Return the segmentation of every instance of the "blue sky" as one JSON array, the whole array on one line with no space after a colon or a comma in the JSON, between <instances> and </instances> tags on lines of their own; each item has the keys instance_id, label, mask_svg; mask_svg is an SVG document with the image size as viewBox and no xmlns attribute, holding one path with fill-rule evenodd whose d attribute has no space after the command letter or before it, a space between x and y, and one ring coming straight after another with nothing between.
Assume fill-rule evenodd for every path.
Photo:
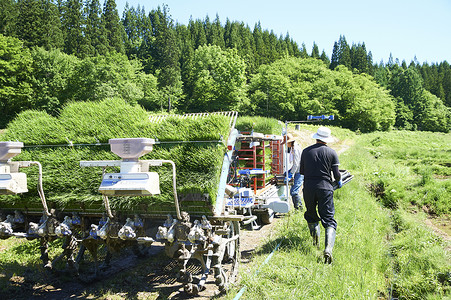
<instances>
[{"instance_id":1,"label":"blue sky","mask_svg":"<svg viewBox=\"0 0 451 300\"><path fill-rule=\"evenodd\" d=\"M291 38L300 45L304 42L309 54L315 41L321 51L324 50L330 59L334 42L339 40L340 35L344 35L349 44L365 42L367 51L372 52L374 62L387 61L391 52L395 59L404 60L408 63L413 60L415 56L420 63L426 62L430 63L446 61L451 64L451 0L380 0L376 1L362 0L296 0L292 1L284 0L262 0L258 1L252 0L168 0L164 1L124 0L116 0L118 11L121 18L126 1L130 7L144 6L146 13L164 4L168 6L172 19L179 23L187 25L190 18L203 20L208 15L210 20L214 20L217 14L223 26L227 18L232 21L242 21L252 29L259 20L263 29L273 30L274 34L285 36L288 31Z\"/></svg>"}]
</instances>

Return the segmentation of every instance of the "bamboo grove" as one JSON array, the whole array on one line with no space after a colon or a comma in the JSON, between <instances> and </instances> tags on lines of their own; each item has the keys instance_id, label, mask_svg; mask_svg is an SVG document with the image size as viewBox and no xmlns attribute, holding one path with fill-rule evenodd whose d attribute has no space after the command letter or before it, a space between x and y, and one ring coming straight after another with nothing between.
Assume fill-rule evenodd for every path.
<instances>
[{"instance_id":1,"label":"bamboo grove","mask_svg":"<svg viewBox=\"0 0 451 300\"><path fill-rule=\"evenodd\" d=\"M242 22L226 19L223 24L217 14L213 21L207 16L202 20L189 20L188 24L174 23L168 6L159 7L147 13L143 7L126 7L120 18L114 0L107 0L102 4L97 0L0 0L0 109L1 113L0 128L5 128L20 112L31 109L43 110L55 117L67 103L79 101L97 101L117 97L133 105L139 104L148 111L167 111L190 112L228 110L237 110L243 115L257 115L286 120L303 119L310 114L335 114L337 125L364 132L394 128L450 132L451 70L448 62L420 64L415 58L410 64L390 57L387 62L375 63L364 43L349 45L344 35L333 45L331 59L314 42L312 50L308 52L304 44L299 45L288 35L278 36L258 23L252 28Z\"/></svg>"}]
</instances>

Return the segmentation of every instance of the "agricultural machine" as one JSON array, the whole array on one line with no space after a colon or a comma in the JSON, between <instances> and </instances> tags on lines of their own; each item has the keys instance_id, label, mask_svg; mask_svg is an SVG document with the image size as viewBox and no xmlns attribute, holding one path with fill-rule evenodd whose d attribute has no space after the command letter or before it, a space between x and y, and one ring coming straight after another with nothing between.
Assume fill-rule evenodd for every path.
<instances>
[{"instance_id":1,"label":"agricultural machine","mask_svg":"<svg viewBox=\"0 0 451 300\"><path fill-rule=\"evenodd\" d=\"M36 161L12 161L13 157L20 154L24 144L20 142L0 142L0 195L19 197L28 192L27 174L20 172L22 168L37 166L39 205L19 201L8 204L0 202L0 239L14 237L40 241L41 258L46 268L56 270L64 263L75 274L79 274L87 249L94 260L94 275L101 274L102 269L110 264L113 252L126 248L131 249L138 255L142 254L153 244L163 244L166 254L179 263L179 278L184 284L184 290L190 294L197 294L203 290L208 276L212 273L220 291L226 290L237 274L240 257L240 227L249 225L251 229L271 222L275 213L287 213L290 209L288 187L281 178L284 168L284 153L281 136L249 132L239 132L235 127L237 112L216 113L229 119L229 134L218 141L218 147L224 151L215 198L205 194L193 193L177 194L177 167L174 161L163 157L159 159L141 159L162 143L152 138L114 138L109 140L110 150L121 160L83 160L78 163L80 170L95 168L99 170L97 179L93 182L83 181L83 185L95 185L102 201L77 203L61 207L55 201L49 204L44 194L42 165ZM150 210L150 199L161 194L160 182L171 182L173 202L171 206L155 204ZM51 259L48 252L49 242L63 238L62 253ZM187 264L193 261L200 263L200 271L194 277ZM191 114L176 117L187 120L207 117L212 114ZM117 199L131 199L132 207L125 208L115 205ZM157 116L150 119L151 123L164 121L167 116ZM101 265L97 262L99 252L105 253ZM157 170L162 168L170 171L160 174Z\"/></svg>"}]
</instances>

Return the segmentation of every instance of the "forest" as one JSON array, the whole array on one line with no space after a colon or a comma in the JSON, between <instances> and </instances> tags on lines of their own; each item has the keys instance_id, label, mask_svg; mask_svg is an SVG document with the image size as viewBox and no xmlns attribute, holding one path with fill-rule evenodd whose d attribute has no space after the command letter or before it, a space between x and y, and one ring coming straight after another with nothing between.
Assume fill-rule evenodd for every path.
<instances>
[{"instance_id":1,"label":"forest","mask_svg":"<svg viewBox=\"0 0 451 300\"><path fill-rule=\"evenodd\" d=\"M110 98L118 98L132 105L139 105L150 112L188 112L236 110L242 115L273 117L282 120L305 120L307 115L335 114L335 125L363 132L397 129L448 132L451 128L451 69L448 62L434 63L420 63L415 59L409 63L389 57L387 62L374 62L364 43L349 44L343 34L334 44L331 59L314 44L310 52L304 44L299 45L288 35L278 36L258 23L253 27L238 21L221 21L217 14L213 21L207 16L203 19L189 20L188 24L175 23L170 14L170 8L164 5L147 13L142 6L130 7L127 3L121 18L114 0L107 0L102 4L97 0L0 0L0 128L6 128L8 123L25 110L44 111L55 117L68 103L83 101L100 101Z\"/></svg>"}]
</instances>

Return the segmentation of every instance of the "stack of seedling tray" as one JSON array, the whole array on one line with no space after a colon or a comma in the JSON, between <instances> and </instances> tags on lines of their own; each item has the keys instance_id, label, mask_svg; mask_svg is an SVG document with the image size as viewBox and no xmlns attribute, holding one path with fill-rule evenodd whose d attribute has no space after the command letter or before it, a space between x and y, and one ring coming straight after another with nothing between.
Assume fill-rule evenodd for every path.
<instances>
[{"instance_id":1,"label":"stack of seedling tray","mask_svg":"<svg viewBox=\"0 0 451 300\"><path fill-rule=\"evenodd\" d=\"M212 214L217 192L223 159L227 148L226 142L233 125L230 121L230 117L224 114L210 114L195 118L183 118L177 115L170 115L155 121L149 113L140 107L130 105L119 99L112 99L99 102L80 102L68 104L56 118L40 111L25 111L9 124L6 130L0 137L2 141L21 141L25 146L14 161L39 161L43 168L43 186L49 209L86 214L98 215L104 212L101 194L97 191L102 177L102 168L81 168L78 162L89 160L121 160L110 151L108 140L112 138L126 138L143 137L156 139L154 150L140 159L162 159L175 161L177 171L177 188L181 209L195 215ZM150 197L118 197L110 198L111 208L117 213L135 213L164 216L175 211L172 187L172 169L170 165L160 167L151 167L150 171L159 172L161 194ZM19 171L27 173L29 193L15 195L0 195L0 210L21 210L25 212L38 214L42 212L42 206L37 190L37 170L32 168L23 168ZM119 172L118 168L112 168L107 172Z\"/></svg>"}]
</instances>

